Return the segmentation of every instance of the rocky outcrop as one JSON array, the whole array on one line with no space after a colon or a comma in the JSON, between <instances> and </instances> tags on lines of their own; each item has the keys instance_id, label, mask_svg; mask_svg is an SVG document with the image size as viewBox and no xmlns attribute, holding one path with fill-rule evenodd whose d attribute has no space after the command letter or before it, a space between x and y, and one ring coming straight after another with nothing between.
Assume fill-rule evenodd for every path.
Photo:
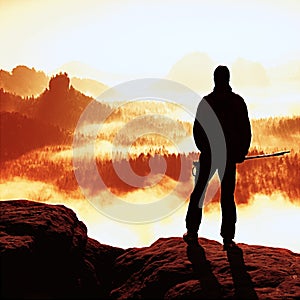
<instances>
[{"instance_id":1,"label":"rocky outcrop","mask_svg":"<svg viewBox=\"0 0 300 300\"><path fill-rule=\"evenodd\" d=\"M76 214L71 210L61 205L50 205L24 200L16 201L0 201L0 242L1 264L1 296L11 298L75 298L108 297L111 269L111 265L115 258L124 252L124 250L101 244L87 237L86 225L77 219Z\"/></svg>"},{"instance_id":2,"label":"rocky outcrop","mask_svg":"<svg viewBox=\"0 0 300 300\"><path fill-rule=\"evenodd\" d=\"M239 244L237 248L231 251L224 252L221 245L217 242L201 238L199 247L187 247L181 238L161 238L149 247L140 248L122 249L105 245L87 237L86 226L78 220L73 211L61 205L51 205L23 200L0 202L0 242L1 264L1 298L65 298L130 299L134 298L177 299L218 299L222 298L253 299L295 299L300 297L300 255L285 249Z\"/></svg>"},{"instance_id":3,"label":"rocky outcrop","mask_svg":"<svg viewBox=\"0 0 300 300\"><path fill-rule=\"evenodd\" d=\"M227 252L223 251L220 243L203 238L199 239L201 246L197 247L187 247L181 238L162 238L147 248L129 250L117 258L113 268L114 278L114 287L110 296L119 299L135 298L174 299L216 299L223 298L252 299L292 299L300 297L300 254L293 253L289 250L258 246L251 246L240 243L236 249Z\"/></svg>"}]
</instances>

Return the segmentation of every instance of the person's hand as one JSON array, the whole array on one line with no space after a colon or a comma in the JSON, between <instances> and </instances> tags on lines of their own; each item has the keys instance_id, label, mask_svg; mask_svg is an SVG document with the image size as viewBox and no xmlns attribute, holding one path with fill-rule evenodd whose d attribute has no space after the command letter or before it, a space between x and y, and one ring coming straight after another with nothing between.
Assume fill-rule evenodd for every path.
<instances>
[{"instance_id":1,"label":"person's hand","mask_svg":"<svg viewBox=\"0 0 300 300\"><path fill-rule=\"evenodd\" d=\"M244 162L245 158L245 155L239 155L238 157L237 155L236 162L236 163L240 163Z\"/></svg>"}]
</instances>

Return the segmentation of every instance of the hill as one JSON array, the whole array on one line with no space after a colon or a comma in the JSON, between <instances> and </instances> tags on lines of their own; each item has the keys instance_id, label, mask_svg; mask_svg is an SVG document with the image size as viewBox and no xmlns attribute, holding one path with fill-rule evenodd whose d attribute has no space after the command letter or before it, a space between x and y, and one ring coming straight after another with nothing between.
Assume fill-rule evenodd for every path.
<instances>
[{"instance_id":1,"label":"hill","mask_svg":"<svg viewBox=\"0 0 300 300\"><path fill-rule=\"evenodd\" d=\"M70 79L66 73L60 73L50 79L49 86L42 94L37 97L30 97L22 98L21 96L15 95L5 91L4 89L0 89L1 111L12 112L17 112L30 118L34 118L59 127L64 129L73 131L81 114L86 107L93 99L93 98L86 96L75 89L70 84ZM104 112L108 110L108 105L98 103L98 113Z\"/></svg>"},{"instance_id":2,"label":"hill","mask_svg":"<svg viewBox=\"0 0 300 300\"><path fill-rule=\"evenodd\" d=\"M4 70L0 70L0 89L3 89L8 92L25 97L29 97L33 95L35 96L41 94L47 86L49 79L45 73L41 71L37 71L33 68L29 68L25 66L17 66L10 72Z\"/></svg>"},{"instance_id":3,"label":"hill","mask_svg":"<svg viewBox=\"0 0 300 300\"><path fill-rule=\"evenodd\" d=\"M44 92L48 85L51 78L47 74L42 71L38 71L33 68L29 68L26 66L20 65L13 68L11 72L4 70L0 69L0 88L9 93L23 97L36 97ZM93 79L72 77L70 80L72 86L80 92L96 98L99 95L106 89L109 88L104 84ZM62 69L62 74L68 69Z\"/></svg>"},{"instance_id":4,"label":"hill","mask_svg":"<svg viewBox=\"0 0 300 300\"><path fill-rule=\"evenodd\" d=\"M55 145L70 144L72 139L68 132L57 127L43 122L39 120L27 117L15 112L11 113L7 112L0 112L0 133L1 139L0 158L0 162L16 158L29 151L49 145Z\"/></svg>"},{"instance_id":5,"label":"hill","mask_svg":"<svg viewBox=\"0 0 300 300\"><path fill-rule=\"evenodd\" d=\"M95 80L84 78L71 77L71 85L76 89L82 93L86 95L91 96L95 98L97 98L102 92L108 88L108 86Z\"/></svg>"}]
</instances>

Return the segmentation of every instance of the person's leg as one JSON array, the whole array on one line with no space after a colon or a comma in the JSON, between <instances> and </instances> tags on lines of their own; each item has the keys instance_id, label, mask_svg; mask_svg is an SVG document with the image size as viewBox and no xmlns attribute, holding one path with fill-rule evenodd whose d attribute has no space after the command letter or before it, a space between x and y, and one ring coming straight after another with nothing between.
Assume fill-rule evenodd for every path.
<instances>
[{"instance_id":1,"label":"person's leg","mask_svg":"<svg viewBox=\"0 0 300 300\"><path fill-rule=\"evenodd\" d=\"M231 162L227 162L223 178L221 182L221 202L222 216L221 233L220 233L224 240L224 242L234 240L235 232L235 225L237 217L236 214L236 207L234 199L234 195L236 176L236 164Z\"/></svg>"},{"instance_id":2,"label":"person's leg","mask_svg":"<svg viewBox=\"0 0 300 300\"><path fill-rule=\"evenodd\" d=\"M194 188L193 192L191 193L190 200L187 212L186 219L186 227L188 232L196 235L199 229L202 217L202 208L204 200L206 190L209 180L213 174L211 176L211 161L210 157L202 154L200 156L200 168L197 181Z\"/></svg>"}]
</instances>

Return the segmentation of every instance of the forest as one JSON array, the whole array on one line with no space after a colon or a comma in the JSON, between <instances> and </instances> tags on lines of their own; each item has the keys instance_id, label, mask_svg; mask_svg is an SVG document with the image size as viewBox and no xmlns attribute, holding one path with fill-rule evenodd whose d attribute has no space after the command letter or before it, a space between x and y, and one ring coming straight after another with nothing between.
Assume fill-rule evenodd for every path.
<instances>
[{"instance_id":1,"label":"forest","mask_svg":"<svg viewBox=\"0 0 300 300\"><path fill-rule=\"evenodd\" d=\"M268 195L279 192L286 196L290 201L300 204L299 173L300 166L298 153L293 151L289 154L281 157L277 157L245 161L237 166L237 184L235 193L237 203L247 203L254 194L258 193ZM52 146L28 153L17 159L2 163L0 173L0 181L4 182L12 180L16 178L25 178L32 181L39 181L49 183L56 187L61 191L67 193L78 191L78 184L74 172L72 162L70 159L55 157L55 153L70 149L62 146ZM192 168L192 162L197 159L198 153L192 153L188 154L173 154L157 156L157 160L165 160L167 167L165 175L177 181L180 175L180 181L184 182L191 188L193 183ZM97 161L98 172L106 186L109 189L115 194L120 195L130 192L138 188L129 185L120 179L113 167L113 163L111 159L102 159ZM129 159L130 166L138 176L147 176L149 172L149 160L151 155L140 154L138 157ZM98 184L98 174L94 178L86 175L86 179L90 185ZM122 163L126 168L126 163L125 159L121 159L117 162L122 168ZM219 194L217 194L213 201L218 201ZM249 153L255 155L257 150Z\"/></svg>"},{"instance_id":2,"label":"forest","mask_svg":"<svg viewBox=\"0 0 300 300\"><path fill-rule=\"evenodd\" d=\"M3 183L20 178L48 183L64 193L79 193L79 187L74 172L72 157L73 133L81 114L85 108L93 99L84 95L73 87L67 74L61 73L50 79L48 87L39 96L23 97L8 91L2 87L0 91L1 115L1 123L0 182ZM178 119L168 117L173 112L177 110L178 106L164 103L154 104L150 101L139 103L131 103L113 110L108 104L98 103L94 114L106 114L113 111L107 120L107 127L97 134L97 140L111 142L122 127L129 123L128 128L119 137L118 142L122 145L127 145L130 141L134 141L134 146L138 149L146 145L152 150L148 152L142 151L133 155L117 155L113 158L108 155L99 155L96 159L98 174L93 178L87 175L86 179L97 186L99 173L107 188L116 194L121 195L133 191L138 188L125 183L118 175L114 169L114 164L118 164L121 168L125 168L128 162L135 173L146 178L150 171L149 164L150 158L155 158L157 163L165 162L167 167L164 176L175 181L179 180L185 183L191 189L193 185L192 162L198 158L199 153L193 152L172 152L167 148L168 144L167 137L171 140L170 144L179 142L192 135L192 123ZM238 203L246 203L257 193L268 195L279 192L286 196L291 201L300 204L299 170L300 166L299 160L300 116L292 117L279 117L251 120L252 128L252 141L249 155L265 153L282 150L291 150L289 154L279 157L250 160L238 165L237 170L237 184L235 194ZM139 128L148 128L150 122L153 126L148 131L154 130L157 135L139 136ZM139 118L138 126L129 121ZM42 74L39 74L42 82L44 80ZM213 200L218 201L218 193ZM85 136L87 142L90 136Z\"/></svg>"}]
</instances>

